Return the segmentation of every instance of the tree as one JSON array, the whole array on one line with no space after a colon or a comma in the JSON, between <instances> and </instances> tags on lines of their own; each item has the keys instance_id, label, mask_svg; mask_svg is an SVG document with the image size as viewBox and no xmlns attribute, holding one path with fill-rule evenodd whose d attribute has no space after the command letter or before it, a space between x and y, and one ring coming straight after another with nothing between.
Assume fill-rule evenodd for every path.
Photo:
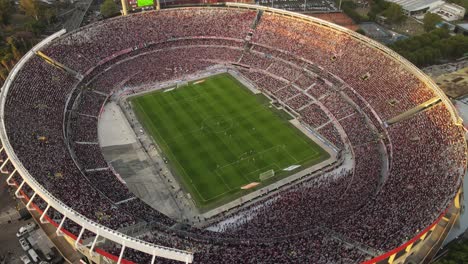
<instances>
[{"instance_id":1,"label":"tree","mask_svg":"<svg viewBox=\"0 0 468 264\"><path fill-rule=\"evenodd\" d=\"M4 57L0 60L0 64L3 65L4 68L8 71L12 70L10 65L13 58L13 55L10 53L8 53L4 55Z\"/></svg>"},{"instance_id":2,"label":"tree","mask_svg":"<svg viewBox=\"0 0 468 264\"><path fill-rule=\"evenodd\" d=\"M360 28L356 30L356 32L362 35L366 35L365 31L362 29Z\"/></svg>"},{"instance_id":3,"label":"tree","mask_svg":"<svg viewBox=\"0 0 468 264\"><path fill-rule=\"evenodd\" d=\"M446 60L459 58L468 52L468 36L461 35L461 34L453 36L450 35L447 29L439 28L430 32L408 38L407 39L398 41L390 45L391 48L418 66L423 66L433 64L438 62L442 59Z\"/></svg>"},{"instance_id":4,"label":"tree","mask_svg":"<svg viewBox=\"0 0 468 264\"><path fill-rule=\"evenodd\" d=\"M105 0L101 6L100 7L101 14L106 18L114 16L118 14L119 12L119 6L112 0Z\"/></svg>"},{"instance_id":5,"label":"tree","mask_svg":"<svg viewBox=\"0 0 468 264\"><path fill-rule=\"evenodd\" d=\"M468 10L468 0L448 0L448 2L452 3L457 4L463 7L467 10Z\"/></svg>"},{"instance_id":6,"label":"tree","mask_svg":"<svg viewBox=\"0 0 468 264\"><path fill-rule=\"evenodd\" d=\"M406 16L405 16L402 8L400 5L393 3L389 3L388 8L383 11L383 15L386 17L388 22L391 23L399 23L403 22L406 18Z\"/></svg>"},{"instance_id":7,"label":"tree","mask_svg":"<svg viewBox=\"0 0 468 264\"><path fill-rule=\"evenodd\" d=\"M357 4L355 2L349 1L343 1L341 6L344 13L350 17L354 22L358 23L366 21L368 21L368 17L360 15L355 9L357 8Z\"/></svg>"},{"instance_id":8,"label":"tree","mask_svg":"<svg viewBox=\"0 0 468 264\"><path fill-rule=\"evenodd\" d=\"M371 9L368 14L368 17L373 21L375 21L377 17L377 15L381 13L386 9L388 8L389 4L390 3L383 0L374 0L373 3L372 5L371 3Z\"/></svg>"},{"instance_id":9,"label":"tree","mask_svg":"<svg viewBox=\"0 0 468 264\"><path fill-rule=\"evenodd\" d=\"M25 23L25 29L26 29L31 32L36 36L39 36L46 28L45 24L40 20L32 20Z\"/></svg>"},{"instance_id":10,"label":"tree","mask_svg":"<svg viewBox=\"0 0 468 264\"><path fill-rule=\"evenodd\" d=\"M39 21L40 13L40 7L39 3L35 0L20 0L20 7L26 14L27 15L34 18L37 21Z\"/></svg>"},{"instance_id":11,"label":"tree","mask_svg":"<svg viewBox=\"0 0 468 264\"><path fill-rule=\"evenodd\" d=\"M49 26L52 23L56 20L56 13L55 9L51 8L48 8L43 11L44 18Z\"/></svg>"},{"instance_id":12,"label":"tree","mask_svg":"<svg viewBox=\"0 0 468 264\"><path fill-rule=\"evenodd\" d=\"M10 36L6 38L6 42L8 45L13 55L14 60L18 61L21 57L22 56L20 52L17 47L17 42L14 37Z\"/></svg>"},{"instance_id":13,"label":"tree","mask_svg":"<svg viewBox=\"0 0 468 264\"><path fill-rule=\"evenodd\" d=\"M436 25L442 21L442 18L437 14L430 13L426 13L423 20L424 26L424 30L427 32L434 30L436 27Z\"/></svg>"},{"instance_id":14,"label":"tree","mask_svg":"<svg viewBox=\"0 0 468 264\"><path fill-rule=\"evenodd\" d=\"M9 20L14 8L11 0L0 0L0 24L7 25L9 22Z\"/></svg>"},{"instance_id":15,"label":"tree","mask_svg":"<svg viewBox=\"0 0 468 264\"><path fill-rule=\"evenodd\" d=\"M5 81L8 75L8 70L4 68L0 68L0 79L3 81Z\"/></svg>"}]
</instances>

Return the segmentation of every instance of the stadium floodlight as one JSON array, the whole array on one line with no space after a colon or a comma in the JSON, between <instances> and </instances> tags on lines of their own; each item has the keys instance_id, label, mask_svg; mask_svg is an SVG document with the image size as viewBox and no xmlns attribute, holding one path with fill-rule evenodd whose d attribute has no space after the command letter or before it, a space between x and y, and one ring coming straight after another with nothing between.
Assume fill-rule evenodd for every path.
<instances>
[{"instance_id":1,"label":"stadium floodlight","mask_svg":"<svg viewBox=\"0 0 468 264\"><path fill-rule=\"evenodd\" d=\"M128 12L127 0L121 0L122 7L122 11L121 12L123 16L125 16L129 13Z\"/></svg>"}]
</instances>

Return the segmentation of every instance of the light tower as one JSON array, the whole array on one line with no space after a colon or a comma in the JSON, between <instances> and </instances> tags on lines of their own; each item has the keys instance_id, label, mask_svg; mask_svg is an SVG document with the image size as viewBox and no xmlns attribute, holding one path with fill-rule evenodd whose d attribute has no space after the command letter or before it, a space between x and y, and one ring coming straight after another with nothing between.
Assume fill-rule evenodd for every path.
<instances>
[{"instance_id":1,"label":"light tower","mask_svg":"<svg viewBox=\"0 0 468 264\"><path fill-rule=\"evenodd\" d=\"M126 16L128 13L128 9L127 0L121 0L122 8L121 12L123 16Z\"/></svg>"}]
</instances>

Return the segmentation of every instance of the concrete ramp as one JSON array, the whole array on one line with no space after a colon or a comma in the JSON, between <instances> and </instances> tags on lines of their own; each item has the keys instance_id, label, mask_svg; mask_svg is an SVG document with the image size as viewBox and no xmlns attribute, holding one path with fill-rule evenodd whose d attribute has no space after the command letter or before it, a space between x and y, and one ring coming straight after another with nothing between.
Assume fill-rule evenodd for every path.
<instances>
[{"instance_id":1,"label":"concrete ramp","mask_svg":"<svg viewBox=\"0 0 468 264\"><path fill-rule=\"evenodd\" d=\"M442 100L438 97L435 97L421 104L402 113L386 121L386 125L391 125L408 119L427 108L432 106L440 102Z\"/></svg>"}]
</instances>

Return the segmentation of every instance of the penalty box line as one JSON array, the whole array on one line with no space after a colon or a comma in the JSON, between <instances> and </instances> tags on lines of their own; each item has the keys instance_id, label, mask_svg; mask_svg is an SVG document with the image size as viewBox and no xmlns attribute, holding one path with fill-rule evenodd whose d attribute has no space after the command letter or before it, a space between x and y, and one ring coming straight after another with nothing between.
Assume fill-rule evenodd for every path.
<instances>
[{"instance_id":1,"label":"penalty box line","mask_svg":"<svg viewBox=\"0 0 468 264\"><path fill-rule=\"evenodd\" d=\"M297 159L292 156L286 149L284 145L278 145L273 147L272 147L263 151L254 153L254 154L244 157L244 155L249 152L242 153L239 157L239 159L233 162L229 163L217 168L215 172L222 180L225 184L224 178L223 180L224 177L221 172L224 168L230 167L235 165L241 162L249 161L249 160L266 154L267 153L277 150L281 150L286 152L286 154L290 156L296 163ZM274 166L275 168L279 170L281 169L276 162L273 162L261 168L251 171L242 174L241 176L248 182L252 181L252 179L247 175L251 175L251 174L259 171L268 167Z\"/></svg>"}]
</instances>

